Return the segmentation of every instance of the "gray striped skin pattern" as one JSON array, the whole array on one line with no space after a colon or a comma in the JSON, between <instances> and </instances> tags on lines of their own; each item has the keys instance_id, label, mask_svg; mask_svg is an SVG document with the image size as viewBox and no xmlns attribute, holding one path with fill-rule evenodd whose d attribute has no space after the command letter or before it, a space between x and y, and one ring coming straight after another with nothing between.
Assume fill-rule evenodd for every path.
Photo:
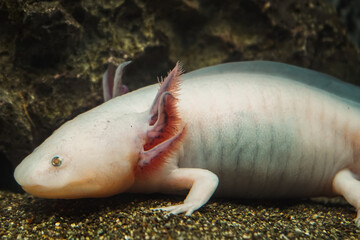
<instances>
[{"instance_id":1,"label":"gray striped skin pattern","mask_svg":"<svg viewBox=\"0 0 360 240\"><path fill-rule=\"evenodd\" d=\"M270 197L296 197L332 195L332 180L336 173L354 160L352 146L346 135L355 129L359 130L360 117L359 109L337 100L327 94L314 92L308 85L295 84L290 85L277 80L265 82L258 78L249 79L245 82L227 80L227 86L216 82L216 76L213 83L209 78L209 88L194 89L191 96L186 95L181 99L183 103L180 107L182 117L187 124L188 134L184 143L182 154L179 155L179 167L203 168L211 171L219 177L219 185L215 195L247 198ZM215 90L229 93L204 102L205 96L220 96L210 93ZM183 88L190 87L188 82ZM192 83L197 84L195 79Z\"/></svg>"}]
</instances>

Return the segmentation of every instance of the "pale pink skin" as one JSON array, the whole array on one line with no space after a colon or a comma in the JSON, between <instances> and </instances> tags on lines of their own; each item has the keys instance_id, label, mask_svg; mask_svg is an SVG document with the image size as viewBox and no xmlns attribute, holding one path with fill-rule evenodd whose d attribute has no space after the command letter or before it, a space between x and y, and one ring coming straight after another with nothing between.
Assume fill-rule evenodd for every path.
<instances>
[{"instance_id":1,"label":"pale pink skin","mask_svg":"<svg viewBox=\"0 0 360 240\"><path fill-rule=\"evenodd\" d=\"M340 97L299 81L294 81L281 75L267 75L261 69L266 66L293 71L292 67L268 63L250 62L260 71L230 71L235 68L241 69L241 65L223 65L182 75L181 89L178 94L178 110L187 132L178 151L168 159L165 165L149 176L138 178L133 171L138 163L138 155L144 143L142 139L148 130L149 110L158 89L158 85L149 86L113 99L63 125L19 165L15 172L15 178L26 191L34 195L47 198L68 198L108 196L122 192L178 192L184 190L191 190L183 204L160 209L176 214L184 212L188 215L205 204L214 193L219 196L245 198L273 198L329 196L341 195L359 211L356 219L358 226L360 221L360 162L360 101L355 95L360 93L359 88L340 85L353 96L350 100ZM337 81L325 75L298 69L301 78L322 78L326 81ZM52 166L50 161L56 154L64 159L63 165L59 167ZM303 82L317 81L315 79L308 79Z\"/></svg>"}]
</instances>

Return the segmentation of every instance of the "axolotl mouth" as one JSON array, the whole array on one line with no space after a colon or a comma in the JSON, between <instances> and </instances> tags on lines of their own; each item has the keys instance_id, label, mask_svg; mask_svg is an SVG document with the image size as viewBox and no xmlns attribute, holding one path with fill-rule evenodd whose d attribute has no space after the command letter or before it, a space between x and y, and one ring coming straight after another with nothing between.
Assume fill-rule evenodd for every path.
<instances>
[{"instance_id":1,"label":"axolotl mouth","mask_svg":"<svg viewBox=\"0 0 360 240\"><path fill-rule=\"evenodd\" d=\"M98 190L102 188L92 183L87 184L83 182L75 182L70 184L57 188L40 185L28 185L22 186L23 190L33 195L41 198L58 199L74 199L78 198L97 197L102 197L107 196L107 194L103 194ZM92 195L91 193L97 193Z\"/></svg>"}]
</instances>

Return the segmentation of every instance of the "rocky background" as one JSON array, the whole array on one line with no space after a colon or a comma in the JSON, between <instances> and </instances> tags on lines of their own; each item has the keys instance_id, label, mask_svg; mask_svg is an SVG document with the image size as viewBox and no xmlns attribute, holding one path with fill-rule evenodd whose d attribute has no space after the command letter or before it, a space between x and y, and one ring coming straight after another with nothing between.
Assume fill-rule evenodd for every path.
<instances>
[{"instance_id":1,"label":"rocky background","mask_svg":"<svg viewBox=\"0 0 360 240\"><path fill-rule=\"evenodd\" d=\"M13 169L18 163L58 127L64 122L102 102L101 78L109 60L117 64L125 60L134 60L126 72L126 83L132 90L155 82L157 76L164 76L177 60L181 60L187 72L201 67L224 62L260 59L280 61L321 71L355 84L360 84L360 56L356 43L359 47L359 2L355 0L351 1L329 0L244 0L240 1L224 0L174 0L170 1L158 0L131 0L83 1L61 0L46 1L36 0L0 0L0 189L19 190L12 177Z\"/></svg>"},{"instance_id":2,"label":"rocky background","mask_svg":"<svg viewBox=\"0 0 360 240\"><path fill-rule=\"evenodd\" d=\"M345 25L347 30L347 33L351 41L359 48L360 46L360 1L356 0L326 0L330 3L335 7L338 15Z\"/></svg>"}]
</instances>

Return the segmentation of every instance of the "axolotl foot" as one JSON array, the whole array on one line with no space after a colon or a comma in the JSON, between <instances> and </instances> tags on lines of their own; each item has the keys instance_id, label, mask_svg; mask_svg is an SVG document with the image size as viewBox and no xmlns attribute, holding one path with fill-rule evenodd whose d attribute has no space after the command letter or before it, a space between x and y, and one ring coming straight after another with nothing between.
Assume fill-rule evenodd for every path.
<instances>
[{"instance_id":1,"label":"axolotl foot","mask_svg":"<svg viewBox=\"0 0 360 240\"><path fill-rule=\"evenodd\" d=\"M167 216L168 215L173 214L175 215L183 213L185 213L186 216L190 216L193 212L200 208L202 206L197 206L197 204L189 203L182 203L184 204L175 205L167 207L155 208L154 211L159 211L157 210L168 212Z\"/></svg>"}]
</instances>

